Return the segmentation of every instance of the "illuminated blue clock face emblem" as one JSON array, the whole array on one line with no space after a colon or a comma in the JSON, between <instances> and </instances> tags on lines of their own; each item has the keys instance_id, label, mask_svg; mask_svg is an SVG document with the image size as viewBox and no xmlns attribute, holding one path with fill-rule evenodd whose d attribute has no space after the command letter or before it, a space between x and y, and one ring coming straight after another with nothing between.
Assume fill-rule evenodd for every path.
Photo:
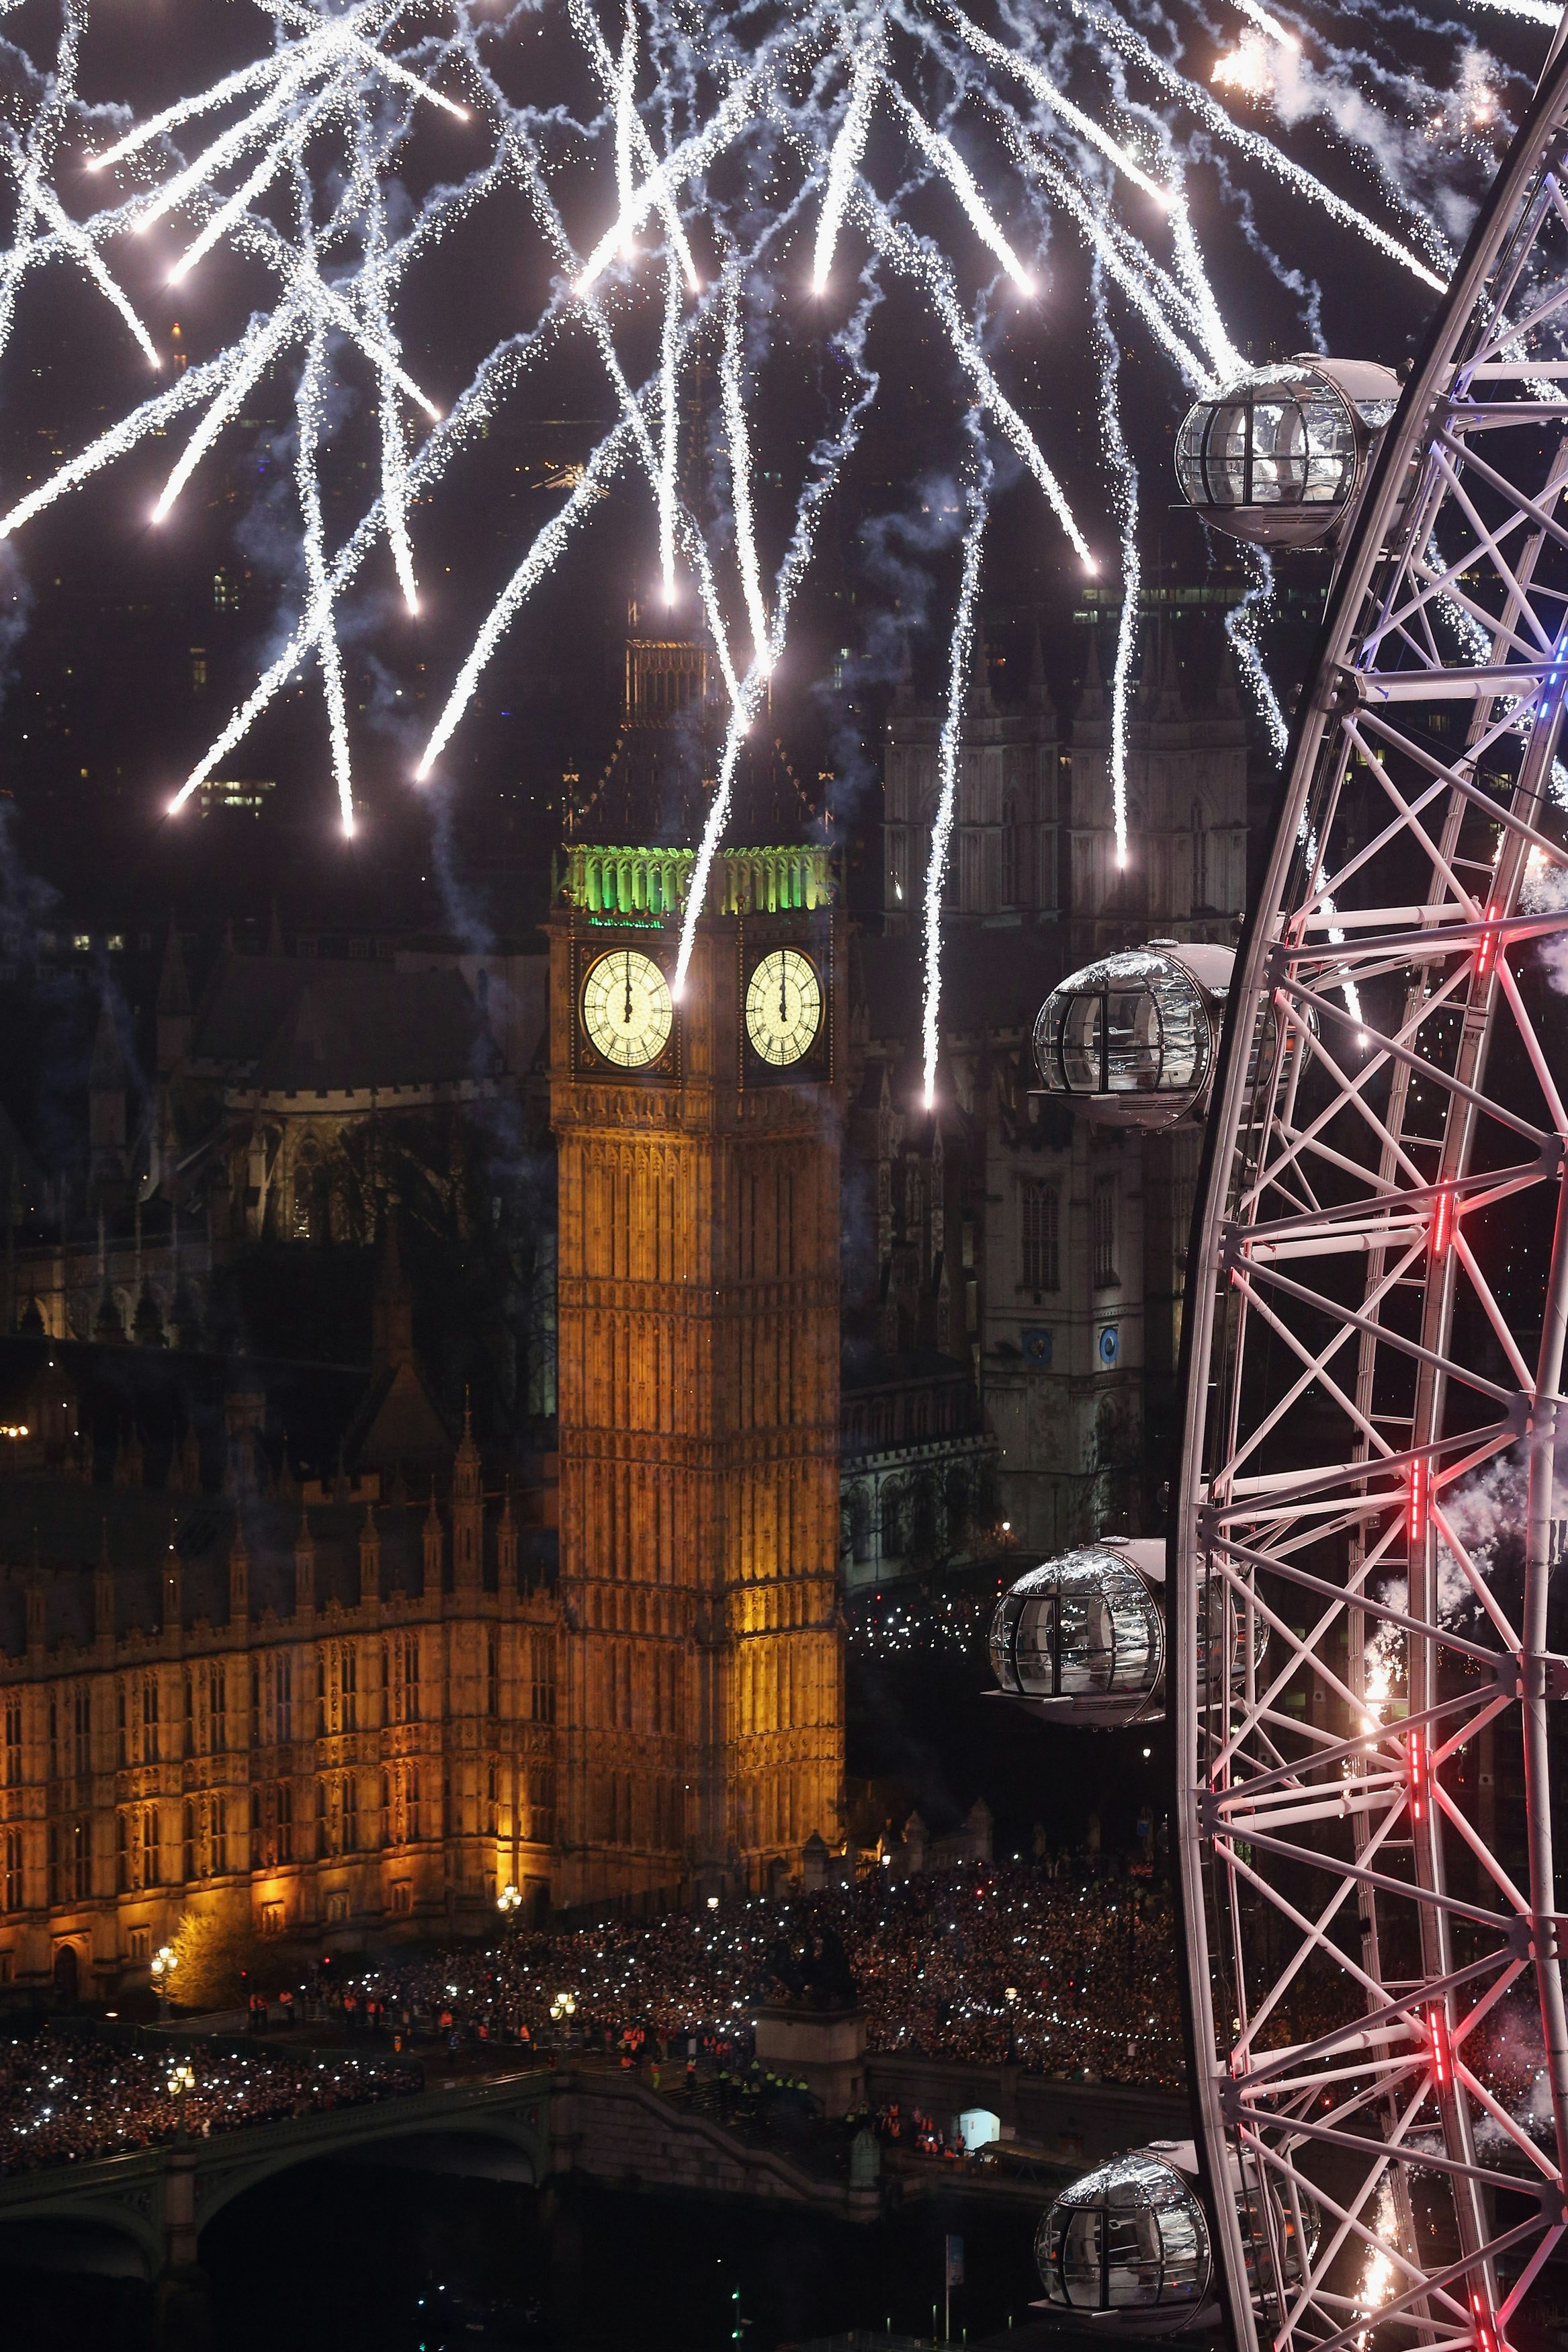
<instances>
[{"instance_id":1,"label":"illuminated blue clock face emblem","mask_svg":"<svg viewBox=\"0 0 1568 2352\"><path fill-rule=\"evenodd\" d=\"M1116 1326L1106 1326L1101 1329L1098 1339L1098 1354L1101 1366L1107 1368L1112 1367L1117 1362L1119 1354L1119 1331Z\"/></svg>"}]
</instances>

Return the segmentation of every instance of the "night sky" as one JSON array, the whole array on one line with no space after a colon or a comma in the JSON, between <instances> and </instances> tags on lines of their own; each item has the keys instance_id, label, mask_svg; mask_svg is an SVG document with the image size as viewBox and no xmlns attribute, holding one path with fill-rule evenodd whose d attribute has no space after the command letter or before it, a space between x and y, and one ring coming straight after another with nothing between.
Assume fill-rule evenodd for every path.
<instances>
[{"instance_id":1,"label":"night sky","mask_svg":"<svg viewBox=\"0 0 1568 2352\"><path fill-rule=\"evenodd\" d=\"M151 525L152 502L188 425L145 444L6 543L12 668L0 726L16 849L88 919L221 894L259 919L273 897L301 919L452 920L436 884L444 842L503 930L536 916L565 774L595 775L612 742L629 604L648 598L657 563L653 500L629 467L509 634L430 790L412 789L413 761L485 609L615 413L601 365L581 335L566 334L517 381L489 426L412 520L423 604L408 617L382 552L345 609L359 838L338 836L322 698L314 674L285 695L223 767L225 778L271 782L265 818L162 821L167 800L278 644L303 594L291 436L294 354L254 392L167 521ZM876 816L875 736L906 632L921 688L936 691L955 582L963 384L910 294L894 286L874 319L866 360L882 376L876 415L831 507L774 698L773 723L802 775L829 774L840 836L862 836ZM1199 161L1188 169L1193 216L1232 333L1260 361L1309 344L1315 317L1330 348L1397 363L1417 346L1430 303L1425 289L1256 173ZM0 373L0 495L8 502L147 393L148 370L120 322L74 270L57 264L26 280ZM1085 520L1107 580L1115 579L1082 246L1065 224L1054 233L1038 299L1000 299L991 359ZM531 322L548 296L549 263L519 191L489 195L413 277L401 318L405 364L441 405L451 403L483 352ZM775 310L757 400L758 519L765 564L781 552L806 451L843 388L831 337L843 310L810 295L801 228L799 292ZM82 60L85 95L130 99L140 116L257 52L252 10L188 0L96 10ZM998 645L1024 619L1042 619L1053 689L1069 705L1088 639L1071 621L1082 577L1038 489L994 438L998 485L981 603ZM1176 504L1169 445L1186 399L1174 373L1113 293L1129 434L1144 478L1142 536L1148 575L1190 583L1235 560ZM165 222L145 239L117 238L111 258L165 353L202 362L276 296L261 266L214 256L178 289L164 281L189 233ZM376 465L371 375L350 360L330 421L326 537L337 544L373 491ZM728 492L710 365L684 423L684 489L724 539ZM1319 117L1288 133L1290 152L1379 218L1401 225L1367 163ZM484 133L429 110L410 156L407 194L469 173L486 152ZM517 37L519 89L558 79L584 113L589 93L554 17ZM604 208L580 140L563 132L556 157L566 214L586 246ZM1463 202L1479 187L1486 142L1437 127L1429 168ZM917 215L977 288L971 244L949 198L927 192ZM639 381L653 358L657 300L643 299L618 324L629 374ZM29 0L5 29L41 58L53 44L53 12ZM79 211L99 197L79 163L91 141L71 133L58 183ZM1452 44L1417 34L1401 11L1401 55L1441 78ZM1524 65L1541 46L1534 28L1487 20L1488 46ZM1285 583L1298 618L1321 594L1322 560L1300 559ZM1276 646L1284 692L1307 641L1298 625ZM882 185L896 179L898 158L873 134L866 170ZM1271 112L1233 99L1232 113L1284 138ZM1132 191L1118 200L1131 226L1150 232ZM1228 18L1207 37L1217 57L1235 39ZM1199 46L1185 60L1198 80L1213 70Z\"/></svg>"}]
</instances>

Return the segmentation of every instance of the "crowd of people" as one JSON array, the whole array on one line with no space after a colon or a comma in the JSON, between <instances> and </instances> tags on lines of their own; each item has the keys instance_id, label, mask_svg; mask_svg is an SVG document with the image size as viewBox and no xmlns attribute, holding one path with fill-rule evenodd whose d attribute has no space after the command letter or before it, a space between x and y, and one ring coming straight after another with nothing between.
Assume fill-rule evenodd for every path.
<instances>
[{"instance_id":1,"label":"crowd of people","mask_svg":"<svg viewBox=\"0 0 1568 2352\"><path fill-rule=\"evenodd\" d=\"M178 2133L183 2101L184 2127L193 2137L398 2095L422 2088L421 2069L406 2060L267 2050L251 2054L221 2054L209 2044L189 2053L143 2038L46 2029L0 2041L0 2175L44 2166L85 2161L171 2142ZM182 2060L190 2067L190 2085L183 2090L177 2070Z\"/></svg>"},{"instance_id":2,"label":"crowd of people","mask_svg":"<svg viewBox=\"0 0 1568 2352\"><path fill-rule=\"evenodd\" d=\"M946 1651L968 1659L982 1655L998 1601L1007 1583L1005 1579L990 1578L960 1582L946 1579L940 1588L904 1586L857 1597L848 1617L851 1655L866 1660L894 1661Z\"/></svg>"},{"instance_id":3,"label":"crowd of people","mask_svg":"<svg viewBox=\"0 0 1568 2352\"><path fill-rule=\"evenodd\" d=\"M572 1928L505 1927L492 1943L364 1963L343 1955L323 1957L293 2000L252 2009L249 2053L203 2055L185 2093L171 2084L171 2052L144 2039L50 2029L0 2042L0 2170L95 2158L172 2138L183 2096L186 2130L196 2136L419 2088L419 2053L495 2042L550 2057L585 2050L652 2070L653 2083L746 2106L786 2090L755 2065L752 2026L759 2001L863 2008L868 2051L1018 2066L1051 2075L1174 2088L1184 2079L1174 1918L1160 1883L1058 1874L1049 1862L972 1864L897 1880L879 1867L856 1881L785 1898L735 1899L695 1911ZM1281 2011L1269 2038L1301 2039L1335 2021L1302 1979L1300 2016ZM254 2035L295 2023L312 2030L317 2048ZM897 2134L921 2146L919 2118L905 2118Z\"/></svg>"},{"instance_id":4,"label":"crowd of people","mask_svg":"<svg viewBox=\"0 0 1568 2352\"><path fill-rule=\"evenodd\" d=\"M802 1956L815 1948L810 1972L821 1980L824 1948L845 1997L857 1998L866 2012L868 2049L981 2062L1010 2062L1042 2072L1148 2084L1179 2084L1183 2063L1172 1919L1163 1892L1126 1880L1067 1881L1030 1864L988 1864L936 1872L890 1884L883 1873L794 1898L737 1900L714 1909L563 1931L516 1929L482 1952L467 1948L384 1964L348 1982L340 1999L378 2001L396 2035L505 2040L551 2051L570 2042L615 2051L635 2032L669 2054L699 2037L705 2055L745 2053L758 2000L801 1996Z\"/></svg>"}]
</instances>

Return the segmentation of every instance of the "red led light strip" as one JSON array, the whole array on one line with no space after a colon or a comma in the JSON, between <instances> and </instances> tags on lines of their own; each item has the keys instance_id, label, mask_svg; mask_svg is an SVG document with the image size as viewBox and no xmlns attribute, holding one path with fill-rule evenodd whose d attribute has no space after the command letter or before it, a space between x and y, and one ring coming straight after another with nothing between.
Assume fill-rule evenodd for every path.
<instances>
[{"instance_id":1,"label":"red led light strip","mask_svg":"<svg viewBox=\"0 0 1568 2352\"><path fill-rule=\"evenodd\" d=\"M1478 946L1476 962L1477 979L1485 979L1496 957L1500 941L1499 934L1494 931L1482 938ZM1498 922L1500 911L1497 906L1490 904L1486 909L1485 919L1489 924Z\"/></svg>"},{"instance_id":2,"label":"red led light strip","mask_svg":"<svg viewBox=\"0 0 1568 2352\"><path fill-rule=\"evenodd\" d=\"M1418 1461L1412 1465L1409 1533L1412 1544L1422 1537L1425 1528L1429 1465L1424 1462Z\"/></svg>"}]
</instances>

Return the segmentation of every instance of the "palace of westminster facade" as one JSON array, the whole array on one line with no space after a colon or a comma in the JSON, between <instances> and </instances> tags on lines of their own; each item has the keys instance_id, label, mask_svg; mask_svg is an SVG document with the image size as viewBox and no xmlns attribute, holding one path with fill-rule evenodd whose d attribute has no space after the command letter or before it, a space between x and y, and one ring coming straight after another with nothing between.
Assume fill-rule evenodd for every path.
<instances>
[{"instance_id":1,"label":"palace of westminster facade","mask_svg":"<svg viewBox=\"0 0 1568 2352\"><path fill-rule=\"evenodd\" d=\"M101 1199L129 1175L143 1200L193 1157L177 1128L204 1087L212 1114L204 1210L160 1233L136 1211L134 1296L115 1281L129 1243L99 1228L92 1331L13 1248L0 1512L0 1984L114 1991L136 1981L189 1907L244 1910L259 1932L314 1943L481 1928L508 1883L534 1913L659 1907L784 1882L812 1834L842 1835L844 1588L910 1550L915 1474L934 1479L951 1558L1016 1519L1024 1542L1062 1540L1140 1507L1125 1462L1150 1325L1173 1320L1182 1171L1131 1165L1128 1139L1039 1129L1028 1106L1024 1001L967 1014L1004 964L1026 996L1082 956L1147 935L1229 937L1244 884L1246 732L1227 679L1195 720L1166 662L1134 720L1134 794L1169 902L1153 909L1105 876L1101 807L1105 730L1092 673L1068 748L1035 659L1020 709L976 676L956 836L952 1034L939 1111L919 1112L900 920L935 790L935 725L902 690L888 727L884 935L853 937L837 861L822 843L734 848L717 858L684 992L671 984L689 851L624 847L625 828L582 824L559 861L545 960L516 957L504 1015L465 966L281 969L291 958L225 956L194 1005L172 949L159 993L156 1095L140 1167L110 1034L94 1055L91 1147ZM343 1196L324 1174L371 1119L405 1118L428 1154L507 1086L533 1089L558 1171L550 1448L488 1469L467 1420L454 1444L415 1355L394 1221L384 1225L370 1382L334 1475L298 1480L263 1441L261 1397L225 1395L221 1471L173 1424L161 1476L129 1436L97 1485L73 1362L142 1339L160 1378L184 1360L208 1265L247 1232L319 1240ZM1061 1221L1012 1234L1013 1209L1046 1186ZM538 1011L522 1070L505 1031L531 986ZM1108 1174L1122 1196L1120 1244L1098 1231ZM371 1061L376 1009L399 1048Z\"/></svg>"}]
</instances>

